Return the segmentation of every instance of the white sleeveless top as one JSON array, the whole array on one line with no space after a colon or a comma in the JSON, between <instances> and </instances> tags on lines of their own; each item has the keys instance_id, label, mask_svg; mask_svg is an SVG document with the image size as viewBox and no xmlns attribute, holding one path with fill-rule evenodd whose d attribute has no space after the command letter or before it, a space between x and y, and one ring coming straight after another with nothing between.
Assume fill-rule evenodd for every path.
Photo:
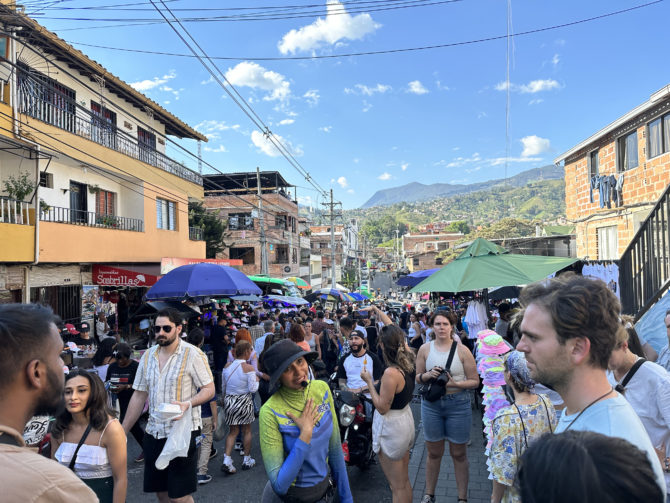
<instances>
[{"instance_id":1,"label":"white sleeveless top","mask_svg":"<svg viewBox=\"0 0 670 503\"><path fill-rule=\"evenodd\" d=\"M77 476L82 479L107 478L112 476L112 470L109 461L106 448L100 445L103 435L110 423L117 419L112 419L107 424L101 435L98 446L83 444L77 454L74 470ZM56 460L63 466L68 467L78 443L64 442L59 445L55 455Z\"/></svg>"},{"instance_id":2,"label":"white sleeveless top","mask_svg":"<svg viewBox=\"0 0 670 503\"><path fill-rule=\"evenodd\" d=\"M430 341L429 353L426 359L426 371L431 370L434 366L445 367L449 355L449 351L442 352L437 350L435 346L435 341ZM450 370L450 374L455 382L465 381L466 379L465 373L462 362L458 354L458 347L454 354ZM457 341L452 341L452 344L457 344Z\"/></svg>"}]
</instances>

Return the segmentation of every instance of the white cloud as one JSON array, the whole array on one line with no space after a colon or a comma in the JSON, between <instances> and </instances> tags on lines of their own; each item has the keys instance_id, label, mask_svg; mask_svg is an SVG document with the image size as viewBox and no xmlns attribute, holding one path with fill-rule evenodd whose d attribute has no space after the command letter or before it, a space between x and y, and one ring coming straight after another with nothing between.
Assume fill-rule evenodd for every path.
<instances>
[{"instance_id":1,"label":"white cloud","mask_svg":"<svg viewBox=\"0 0 670 503\"><path fill-rule=\"evenodd\" d=\"M259 131L255 130L251 134L251 139L253 143L259 150L259 152L271 157L279 157L281 154L271 141L266 138L264 134ZM303 155L303 151L299 147L295 147L289 142L281 136L273 133L276 142L278 142L285 146L292 155L299 156Z\"/></svg>"},{"instance_id":2,"label":"white cloud","mask_svg":"<svg viewBox=\"0 0 670 503\"><path fill-rule=\"evenodd\" d=\"M368 100L363 100L363 107L362 112L367 112L372 108L372 104L366 101Z\"/></svg>"},{"instance_id":3,"label":"white cloud","mask_svg":"<svg viewBox=\"0 0 670 503\"><path fill-rule=\"evenodd\" d=\"M153 89L166 83L170 80L174 79L177 75L174 70L170 70L169 74L166 74L161 77L155 77L152 79L148 79L131 83L129 85L138 91L143 92Z\"/></svg>"},{"instance_id":4,"label":"white cloud","mask_svg":"<svg viewBox=\"0 0 670 503\"><path fill-rule=\"evenodd\" d=\"M458 168L468 164L477 163L483 160L481 156L477 151L471 156L467 158L460 156L453 159L449 163L443 160L436 164L446 167L444 168Z\"/></svg>"},{"instance_id":5,"label":"white cloud","mask_svg":"<svg viewBox=\"0 0 670 503\"><path fill-rule=\"evenodd\" d=\"M207 85L215 82L214 78L210 74L210 76L208 79L201 81L201 85Z\"/></svg>"},{"instance_id":6,"label":"white cloud","mask_svg":"<svg viewBox=\"0 0 670 503\"><path fill-rule=\"evenodd\" d=\"M227 150L224 145L220 145L216 148L212 148L207 146L203 148L206 152L219 153L227 152Z\"/></svg>"},{"instance_id":7,"label":"white cloud","mask_svg":"<svg viewBox=\"0 0 670 503\"><path fill-rule=\"evenodd\" d=\"M341 176L337 179L337 183L343 188L345 188L348 186L348 182L346 178L347 177Z\"/></svg>"},{"instance_id":8,"label":"white cloud","mask_svg":"<svg viewBox=\"0 0 670 503\"><path fill-rule=\"evenodd\" d=\"M427 90L419 80L415 80L408 83L408 88L406 92L418 95L421 95L429 93L428 88Z\"/></svg>"},{"instance_id":9,"label":"white cloud","mask_svg":"<svg viewBox=\"0 0 670 503\"><path fill-rule=\"evenodd\" d=\"M553 65L553 66L557 66L559 64L560 60L559 54L555 54L552 59L551 61Z\"/></svg>"},{"instance_id":10,"label":"white cloud","mask_svg":"<svg viewBox=\"0 0 670 503\"><path fill-rule=\"evenodd\" d=\"M294 123L296 121L293 119L283 119L277 124L282 125L290 125Z\"/></svg>"},{"instance_id":11,"label":"white cloud","mask_svg":"<svg viewBox=\"0 0 670 503\"><path fill-rule=\"evenodd\" d=\"M447 86L442 84L440 80L437 80L435 83L438 90L444 91L448 91L451 89Z\"/></svg>"},{"instance_id":12,"label":"white cloud","mask_svg":"<svg viewBox=\"0 0 670 503\"><path fill-rule=\"evenodd\" d=\"M253 89L258 89L269 92L263 99L266 101L284 100L290 96L290 84L283 75L273 71L268 70L254 62L245 61L238 64L234 68L229 68L225 75L228 80L232 85L249 87Z\"/></svg>"},{"instance_id":13,"label":"white cloud","mask_svg":"<svg viewBox=\"0 0 670 503\"><path fill-rule=\"evenodd\" d=\"M477 118L480 119L488 117L488 114L485 112L483 111L478 113Z\"/></svg>"},{"instance_id":14,"label":"white cloud","mask_svg":"<svg viewBox=\"0 0 670 503\"><path fill-rule=\"evenodd\" d=\"M530 105L534 105L542 103L544 100L545 99L538 98L536 99L534 99L530 100L528 104Z\"/></svg>"},{"instance_id":15,"label":"white cloud","mask_svg":"<svg viewBox=\"0 0 670 503\"><path fill-rule=\"evenodd\" d=\"M303 96L303 97L307 102L310 106L316 106L318 103L320 99L320 95L318 90L312 89L306 92Z\"/></svg>"},{"instance_id":16,"label":"white cloud","mask_svg":"<svg viewBox=\"0 0 670 503\"><path fill-rule=\"evenodd\" d=\"M307 206L313 206L314 204L313 200L311 196L307 195L308 196L298 196L297 200L300 205Z\"/></svg>"},{"instance_id":17,"label":"white cloud","mask_svg":"<svg viewBox=\"0 0 670 503\"><path fill-rule=\"evenodd\" d=\"M239 124L229 125L224 121L210 120L204 120L193 127L206 136L209 140L215 140L220 138L220 132L229 130L233 130L235 131L239 130L240 126Z\"/></svg>"},{"instance_id":18,"label":"white cloud","mask_svg":"<svg viewBox=\"0 0 670 503\"><path fill-rule=\"evenodd\" d=\"M319 18L311 24L290 31L284 35L278 45L279 50L281 54L293 54L300 51L312 51L326 45L333 45L345 40L359 40L382 26L375 22L369 14L363 13L353 16L347 13L343 4L335 0L327 0L327 14L325 18Z\"/></svg>"},{"instance_id":19,"label":"white cloud","mask_svg":"<svg viewBox=\"0 0 670 503\"><path fill-rule=\"evenodd\" d=\"M358 164L360 161L360 159L358 158L354 158L353 161L353 163Z\"/></svg>"},{"instance_id":20,"label":"white cloud","mask_svg":"<svg viewBox=\"0 0 670 503\"><path fill-rule=\"evenodd\" d=\"M318 128L320 132L321 131L326 133L330 133L332 129L332 126L323 126L325 127L320 127Z\"/></svg>"},{"instance_id":21,"label":"white cloud","mask_svg":"<svg viewBox=\"0 0 670 503\"><path fill-rule=\"evenodd\" d=\"M175 98L175 100L179 100L180 96L180 92L183 91L183 88L177 90L165 85L163 85L159 87L160 91L172 93Z\"/></svg>"},{"instance_id":22,"label":"white cloud","mask_svg":"<svg viewBox=\"0 0 670 503\"><path fill-rule=\"evenodd\" d=\"M548 151L551 149L550 140L539 137L535 135L531 135L525 137L521 139L524 148L521 155L525 158L539 155Z\"/></svg>"},{"instance_id":23,"label":"white cloud","mask_svg":"<svg viewBox=\"0 0 670 503\"><path fill-rule=\"evenodd\" d=\"M401 165L401 169L402 171L406 171L409 165L408 163L404 163L402 164Z\"/></svg>"},{"instance_id":24,"label":"white cloud","mask_svg":"<svg viewBox=\"0 0 670 503\"><path fill-rule=\"evenodd\" d=\"M354 189L349 189L348 188L347 193L352 194L356 193L355 192Z\"/></svg>"},{"instance_id":25,"label":"white cloud","mask_svg":"<svg viewBox=\"0 0 670 503\"><path fill-rule=\"evenodd\" d=\"M531 94L556 89L560 89L561 85L556 80L550 79L538 79L525 84L518 85L510 82L509 86L510 90L526 94ZM508 83L503 81L495 85L494 89L498 91L506 91L508 87Z\"/></svg>"},{"instance_id":26,"label":"white cloud","mask_svg":"<svg viewBox=\"0 0 670 503\"><path fill-rule=\"evenodd\" d=\"M370 87L366 85L360 84L355 84L353 88L345 88L344 90L345 94L349 94L371 96L375 94L382 94L388 92L393 88L389 85L386 85L378 83L376 86Z\"/></svg>"},{"instance_id":27,"label":"white cloud","mask_svg":"<svg viewBox=\"0 0 670 503\"><path fill-rule=\"evenodd\" d=\"M385 180L390 180L392 177L391 173L385 172L376 178L380 179L379 180L387 181Z\"/></svg>"}]
</instances>

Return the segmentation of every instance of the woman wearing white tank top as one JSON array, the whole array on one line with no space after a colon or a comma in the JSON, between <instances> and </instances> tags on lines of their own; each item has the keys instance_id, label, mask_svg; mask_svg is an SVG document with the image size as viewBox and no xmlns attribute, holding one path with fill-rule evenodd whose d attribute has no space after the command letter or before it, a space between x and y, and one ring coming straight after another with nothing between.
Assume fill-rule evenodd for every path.
<instances>
[{"instance_id":1,"label":"woman wearing white tank top","mask_svg":"<svg viewBox=\"0 0 670 503\"><path fill-rule=\"evenodd\" d=\"M436 500L434 496L446 439L449 443L449 451L453 461L458 493L458 502L467 502L469 474L469 463L467 457L467 443L469 439L472 416L469 390L477 388L479 381L474 358L467 347L455 340L453 336L456 318L451 312L437 311L433 316L430 323L436 339L422 345L418 352L416 362L416 381L420 384L426 384L440 375L443 371L453 344L457 345L453 359L447 374L449 378L444 396L433 402L422 399L421 407L422 421L428 454L426 465L426 488L421 503L432 503Z\"/></svg>"}]
</instances>

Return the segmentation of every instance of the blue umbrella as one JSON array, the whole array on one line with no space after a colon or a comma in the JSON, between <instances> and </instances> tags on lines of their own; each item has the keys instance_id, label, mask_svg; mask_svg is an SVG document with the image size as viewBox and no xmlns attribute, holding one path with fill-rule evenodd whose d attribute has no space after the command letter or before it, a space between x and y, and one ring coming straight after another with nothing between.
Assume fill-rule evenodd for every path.
<instances>
[{"instance_id":1,"label":"blue umbrella","mask_svg":"<svg viewBox=\"0 0 670 503\"><path fill-rule=\"evenodd\" d=\"M349 295L353 297L354 299L358 301L363 301L367 299L360 294L361 293L355 292L351 292Z\"/></svg>"},{"instance_id":2,"label":"blue umbrella","mask_svg":"<svg viewBox=\"0 0 670 503\"><path fill-rule=\"evenodd\" d=\"M440 268L434 268L425 270L417 271L402 277L395 283L400 286L414 287L422 281L436 272L440 270Z\"/></svg>"},{"instance_id":3,"label":"blue umbrella","mask_svg":"<svg viewBox=\"0 0 670 503\"><path fill-rule=\"evenodd\" d=\"M188 297L215 296L261 295L262 291L243 273L231 267L210 263L198 263L181 266L171 271L161 278L149 291L145 297L150 300L157 299L182 299Z\"/></svg>"}]
</instances>

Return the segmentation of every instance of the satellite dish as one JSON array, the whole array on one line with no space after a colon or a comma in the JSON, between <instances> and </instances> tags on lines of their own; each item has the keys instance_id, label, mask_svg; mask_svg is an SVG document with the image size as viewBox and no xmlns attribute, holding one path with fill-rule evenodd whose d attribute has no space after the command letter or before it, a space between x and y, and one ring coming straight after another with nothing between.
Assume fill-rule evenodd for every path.
<instances>
[{"instance_id":1,"label":"satellite dish","mask_svg":"<svg viewBox=\"0 0 670 503\"><path fill-rule=\"evenodd\" d=\"M291 267L289 266L285 266L284 268L284 272L286 273L290 273L291 271Z\"/></svg>"}]
</instances>

